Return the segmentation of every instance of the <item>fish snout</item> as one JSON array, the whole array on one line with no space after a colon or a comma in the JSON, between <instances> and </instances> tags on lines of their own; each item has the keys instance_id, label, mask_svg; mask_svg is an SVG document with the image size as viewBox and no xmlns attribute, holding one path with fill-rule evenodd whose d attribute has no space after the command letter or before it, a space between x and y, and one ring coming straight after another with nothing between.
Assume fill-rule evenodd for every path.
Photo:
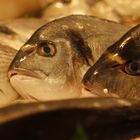
<instances>
[{"instance_id":1,"label":"fish snout","mask_svg":"<svg viewBox=\"0 0 140 140\"><path fill-rule=\"evenodd\" d=\"M18 74L18 71L17 71L13 69L9 69L8 72L8 77L9 79L14 76Z\"/></svg>"},{"instance_id":2,"label":"fish snout","mask_svg":"<svg viewBox=\"0 0 140 140\"><path fill-rule=\"evenodd\" d=\"M83 78L82 82L84 89L91 92L93 90L94 82L97 81L98 81L98 77L100 76L100 71L99 73L98 69L95 69L97 68L93 66L89 68L89 69L85 74Z\"/></svg>"},{"instance_id":3,"label":"fish snout","mask_svg":"<svg viewBox=\"0 0 140 140\"><path fill-rule=\"evenodd\" d=\"M87 80L83 79L82 84L84 89L87 91L91 92L92 88L93 87L91 82L90 81L86 79Z\"/></svg>"}]
</instances>

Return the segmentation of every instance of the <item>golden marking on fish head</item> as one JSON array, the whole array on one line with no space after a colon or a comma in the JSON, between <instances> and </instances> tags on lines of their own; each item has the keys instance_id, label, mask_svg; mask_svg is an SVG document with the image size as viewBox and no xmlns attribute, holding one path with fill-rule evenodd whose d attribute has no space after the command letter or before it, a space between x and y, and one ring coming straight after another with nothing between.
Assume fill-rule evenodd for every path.
<instances>
[{"instance_id":1,"label":"golden marking on fish head","mask_svg":"<svg viewBox=\"0 0 140 140\"><path fill-rule=\"evenodd\" d=\"M120 64L124 64L125 62L125 60L124 59L120 57L118 53L113 54L113 53L108 52L107 55L107 57L111 60L116 62Z\"/></svg>"},{"instance_id":2,"label":"golden marking on fish head","mask_svg":"<svg viewBox=\"0 0 140 140\"><path fill-rule=\"evenodd\" d=\"M30 52L29 53L33 51L37 45L36 44L34 45L26 44L21 48L22 52L28 52L26 53Z\"/></svg>"}]
</instances>

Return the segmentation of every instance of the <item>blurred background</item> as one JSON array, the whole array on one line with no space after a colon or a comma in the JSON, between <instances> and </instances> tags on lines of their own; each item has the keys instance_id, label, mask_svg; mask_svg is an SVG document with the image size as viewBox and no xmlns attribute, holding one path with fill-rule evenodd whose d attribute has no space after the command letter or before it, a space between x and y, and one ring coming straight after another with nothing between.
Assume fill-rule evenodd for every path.
<instances>
[{"instance_id":1,"label":"blurred background","mask_svg":"<svg viewBox=\"0 0 140 140\"><path fill-rule=\"evenodd\" d=\"M42 18L48 21L50 21L56 18L68 15L75 14L82 14L91 15L111 20L125 24L130 25L134 25L139 23L140 21L140 11L139 13L140 5L140 0L112 0L0 0L0 20L11 19L19 17L31 17Z\"/></svg>"}]
</instances>

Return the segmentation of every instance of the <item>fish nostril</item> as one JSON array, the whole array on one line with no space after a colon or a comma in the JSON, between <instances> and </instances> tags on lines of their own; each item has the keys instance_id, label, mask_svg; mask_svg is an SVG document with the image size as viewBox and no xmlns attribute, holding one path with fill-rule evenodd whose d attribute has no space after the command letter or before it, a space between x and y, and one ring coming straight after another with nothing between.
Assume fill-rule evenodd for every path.
<instances>
[{"instance_id":1,"label":"fish nostril","mask_svg":"<svg viewBox=\"0 0 140 140\"><path fill-rule=\"evenodd\" d=\"M9 79L13 76L18 74L18 72L14 70L9 70L8 73L8 77Z\"/></svg>"}]
</instances>

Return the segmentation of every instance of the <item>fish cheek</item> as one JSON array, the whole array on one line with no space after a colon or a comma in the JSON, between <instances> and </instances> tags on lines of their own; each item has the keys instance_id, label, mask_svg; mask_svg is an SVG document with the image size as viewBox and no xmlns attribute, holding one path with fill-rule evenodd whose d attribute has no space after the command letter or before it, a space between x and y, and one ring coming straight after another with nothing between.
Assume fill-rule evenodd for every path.
<instances>
[{"instance_id":1,"label":"fish cheek","mask_svg":"<svg viewBox=\"0 0 140 140\"><path fill-rule=\"evenodd\" d=\"M59 40L55 44L56 48L56 52L54 56L48 57L50 56L44 56L40 55L35 51L30 54L26 55L24 58L18 57L17 58L15 62L15 64L13 64L14 68L12 69L17 68L27 70L33 72L31 71L36 71L43 72L47 77L47 79L51 81L51 82L55 80L59 82L58 79L60 79L65 82L67 75L71 76L71 66L72 68L71 60L72 58L71 49L68 43L64 42L63 42ZM24 52L19 52L18 56L22 56L22 53Z\"/></svg>"},{"instance_id":2,"label":"fish cheek","mask_svg":"<svg viewBox=\"0 0 140 140\"><path fill-rule=\"evenodd\" d=\"M121 72L119 72L116 76L115 80L114 81L114 86L113 91L114 89L113 93L114 92L120 96L120 97L127 98L137 99L140 98L139 92L140 90L140 85L138 81L140 80L140 77L139 76L135 76L129 75L125 73ZM112 82L113 84L113 81Z\"/></svg>"},{"instance_id":3,"label":"fish cheek","mask_svg":"<svg viewBox=\"0 0 140 140\"><path fill-rule=\"evenodd\" d=\"M108 93L107 92L108 95L112 96L112 95L117 97L128 98L134 98L136 99L140 97L139 93L140 89L140 84L139 86L138 82L140 78L139 77L127 75L127 74L115 69L107 69L109 70L105 70L97 76L95 80L97 80L92 84L96 83L102 87L100 90L102 90L101 92L102 94L103 92L103 96L105 96L104 94L106 94L106 93L104 93L105 89L106 89ZM98 86L96 87L94 88L96 88L100 87ZM96 86L95 84L94 86Z\"/></svg>"},{"instance_id":4,"label":"fish cheek","mask_svg":"<svg viewBox=\"0 0 140 140\"><path fill-rule=\"evenodd\" d=\"M104 79L104 83L106 88L107 88L109 92L116 95L120 97L126 97L128 93L129 87L130 89L129 84L129 78L128 80L125 73L124 75L124 73L117 70L108 70L108 72L106 74L106 79Z\"/></svg>"},{"instance_id":5,"label":"fish cheek","mask_svg":"<svg viewBox=\"0 0 140 140\"><path fill-rule=\"evenodd\" d=\"M38 70L46 74L48 77L49 78L57 79L57 78L62 76L63 74L64 76L67 70L67 66L69 55L68 50L67 52L66 48L62 48L59 46L55 48L57 49L55 50L57 50L55 55L51 57L44 56L40 56L40 55L36 53L28 56L26 60L22 63L21 67L27 67L27 69L34 70Z\"/></svg>"},{"instance_id":6,"label":"fish cheek","mask_svg":"<svg viewBox=\"0 0 140 140\"><path fill-rule=\"evenodd\" d=\"M21 62L21 67L25 68L26 69L34 71L38 71L42 72L47 75L52 71L54 66L54 61L56 61L52 58L45 57L41 56L38 56L37 54L31 57L28 57L22 64Z\"/></svg>"}]
</instances>

